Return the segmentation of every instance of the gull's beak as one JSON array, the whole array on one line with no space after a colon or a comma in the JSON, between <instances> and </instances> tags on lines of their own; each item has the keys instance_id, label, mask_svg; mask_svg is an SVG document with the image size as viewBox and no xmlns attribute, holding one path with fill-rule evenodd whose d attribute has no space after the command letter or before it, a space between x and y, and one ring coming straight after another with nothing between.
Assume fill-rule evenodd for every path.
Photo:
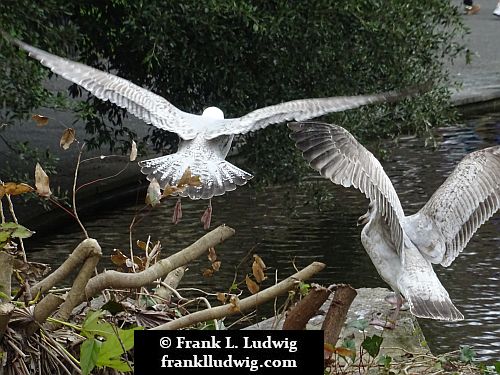
<instances>
[{"instance_id":1,"label":"gull's beak","mask_svg":"<svg viewBox=\"0 0 500 375\"><path fill-rule=\"evenodd\" d=\"M367 211L364 215L360 216L357 221L357 226L365 225L369 220L370 212L371 211Z\"/></svg>"}]
</instances>

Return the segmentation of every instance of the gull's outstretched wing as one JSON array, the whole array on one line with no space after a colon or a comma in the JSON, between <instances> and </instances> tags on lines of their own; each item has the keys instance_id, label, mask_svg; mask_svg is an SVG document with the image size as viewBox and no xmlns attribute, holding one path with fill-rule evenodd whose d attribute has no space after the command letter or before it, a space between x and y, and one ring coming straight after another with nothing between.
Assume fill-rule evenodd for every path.
<instances>
[{"instance_id":1,"label":"gull's outstretched wing","mask_svg":"<svg viewBox=\"0 0 500 375\"><path fill-rule=\"evenodd\" d=\"M500 207L500 146L494 146L468 154L457 166L448 178L432 196L423 208L415 215L419 221L433 225L421 225L425 228L435 228L439 230L441 243L435 244L434 251L439 251L441 254L432 254L444 267L449 266L458 255L465 247L477 229L493 215ZM428 236L422 230L415 240L425 241Z\"/></svg>"},{"instance_id":2,"label":"gull's outstretched wing","mask_svg":"<svg viewBox=\"0 0 500 375\"><path fill-rule=\"evenodd\" d=\"M29 45L16 39L10 38L13 43L28 52L30 56L38 60L45 66L49 68L55 73L74 83L78 84L100 99L109 101L127 110L132 114L148 123L161 129L176 133L182 138L188 140L194 138L199 131L195 127L196 119L201 117L181 111L162 97L136 85L127 80L85 65L65 59Z\"/></svg>"},{"instance_id":3,"label":"gull's outstretched wing","mask_svg":"<svg viewBox=\"0 0 500 375\"><path fill-rule=\"evenodd\" d=\"M397 194L389 178L386 174L378 160L346 130L340 126L314 122L290 123L288 127L292 130L290 137L296 142L296 146L302 151L304 157L313 169L319 171L322 176L337 184L347 187L352 186L361 191L375 206L377 210L384 218L390 229L393 242L400 255L403 243L403 231L401 223L405 216Z\"/></svg>"},{"instance_id":4,"label":"gull's outstretched wing","mask_svg":"<svg viewBox=\"0 0 500 375\"><path fill-rule=\"evenodd\" d=\"M344 96L323 98L296 100L287 102L258 109L238 118L230 118L218 121L210 126L205 132L205 138L210 139L223 135L240 134L258 130L266 127L269 125L289 121L302 121L314 118L330 113L343 111L360 107L364 105L390 102L394 102L406 97L411 96L429 89L429 84L422 85L399 91L392 91L378 94L354 96Z\"/></svg>"}]
</instances>

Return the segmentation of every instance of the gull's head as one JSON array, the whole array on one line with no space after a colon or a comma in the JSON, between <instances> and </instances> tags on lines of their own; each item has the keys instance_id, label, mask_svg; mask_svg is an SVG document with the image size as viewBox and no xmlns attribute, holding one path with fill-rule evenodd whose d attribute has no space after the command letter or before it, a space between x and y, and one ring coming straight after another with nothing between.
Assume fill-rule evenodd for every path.
<instances>
[{"instance_id":1,"label":"gull's head","mask_svg":"<svg viewBox=\"0 0 500 375\"><path fill-rule=\"evenodd\" d=\"M209 107L205 109L202 114L202 117L205 117L215 119L224 119L224 116L223 111L216 107Z\"/></svg>"}]
</instances>

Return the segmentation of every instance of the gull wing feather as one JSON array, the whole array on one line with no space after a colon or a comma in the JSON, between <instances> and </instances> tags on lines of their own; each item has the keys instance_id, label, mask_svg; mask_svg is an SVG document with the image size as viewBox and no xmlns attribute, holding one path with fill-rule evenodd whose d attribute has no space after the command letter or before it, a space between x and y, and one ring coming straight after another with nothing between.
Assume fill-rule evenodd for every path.
<instances>
[{"instance_id":1,"label":"gull wing feather","mask_svg":"<svg viewBox=\"0 0 500 375\"><path fill-rule=\"evenodd\" d=\"M429 85L425 84L399 91L392 91L378 94L353 96L344 96L324 98L306 99L290 101L258 109L238 118L232 118L221 120L211 125L205 132L205 138L210 139L223 135L237 134L241 134L265 128L270 125L290 121L302 121L314 118L330 113L343 111L360 107L364 105L391 102L419 93L428 89Z\"/></svg>"},{"instance_id":2,"label":"gull wing feather","mask_svg":"<svg viewBox=\"0 0 500 375\"><path fill-rule=\"evenodd\" d=\"M188 140L194 138L198 132L194 126L196 119L202 117L181 111L162 97L136 85L127 80L85 65L65 59L29 45L16 39L11 40L34 58L57 74L72 82L81 86L100 99L109 101L127 110L140 119L161 129L176 133L182 138Z\"/></svg>"},{"instance_id":3,"label":"gull wing feather","mask_svg":"<svg viewBox=\"0 0 500 375\"><path fill-rule=\"evenodd\" d=\"M500 207L500 146L493 146L467 155L457 166L452 173L417 214L421 220L429 220L432 225L427 227L437 228L440 232L441 243L436 248L440 249L441 253L433 256L441 260L441 264L447 268L465 247L477 229L493 215Z\"/></svg>"},{"instance_id":4,"label":"gull wing feather","mask_svg":"<svg viewBox=\"0 0 500 375\"><path fill-rule=\"evenodd\" d=\"M290 123L288 127L292 130L291 138L296 142L296 146L302 151L304 157L312 168L320 172L322 176L337 184L347 187L353 186L359 190L374 204L389 226L394 245L400 255L403 245L403 229L401 223L404 218L404 212L396 192L389 178L386 174L378 160L346 130L340 126L314 122Z\"/></svg>"}]
</instances>

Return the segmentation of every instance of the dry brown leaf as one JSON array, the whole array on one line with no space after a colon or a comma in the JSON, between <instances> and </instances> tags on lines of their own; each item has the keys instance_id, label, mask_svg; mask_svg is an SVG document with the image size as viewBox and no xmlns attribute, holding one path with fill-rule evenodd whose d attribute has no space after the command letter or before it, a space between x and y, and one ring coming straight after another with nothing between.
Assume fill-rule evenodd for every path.
<instances>
[{"instance_id":1,"label":"dry brown leaf","mask_svg":"<svg viewBox=\"0 0 500 375\"><path fill-rule=\"evenodd\" d=\"M324 351L331 354L335 353L335 348L332 344L328 343L324 343Z\"/></svg>"},{"instance_id":2,"label":"dry brown leaf","mask_svg":"<svg viewBox=\"0 0 500 375\"><path fill-rule=\"evenodd\" d=\"M197 187L202 185L200 176L196 175L197 176L192 176L188 184L190 186Z\"/></svg>"},{"instance_id":3,"label":"dry brown leaf","mask_svg":"<svg viewBox=\"0 0 500 375\"><path fill-rule=\"evenodd\" d=\"M212 247L208 249L208 260L213 263L217 258L217 257L216 253L215 248Z\"/></svg>"},{"instance_id":4,"label":"dry brown leaf","mask_svg":"<svg viewBox=\"0 0 500 375\"><path fill-rule=\"evenodd\" d=\"M203 277L212 277L215 271L212 269L211 269L205 268L207 269L203 269L202 272Z\"/></svg>"},{"instance_id":5,"label":"dry brown leaf","mask_svg":"<svg viewBox=\"0 0 500 375\"><path fill-rule=\"evenodd\" d=\"M233 295L232 294L229 301L232 306L233 311L240 311L239 304L239 300L237 296Z\"/></svg>"},{"instance_id":6,"label":"dry brown leaf","mask_svg":"<svg viewBox=\"0 0 500 375\"><path fill-rule=\"evenodd\" d=\"M33 114L35 115L32 115L32 118L36 123L38 127L42 127L47 125L49 121L49 118L45 116L37 114Z\"/></svg>"},{"instance_id":7,"label":"dry brown leaf","mask_svg":"<svg viewBox=\"0 0 500 375\"><path fill-rule=\"evenodd\" d=\"M226 293L218 292L217 291L216 296L217 300L221 302L221 303L225 303L227 298L227 294Z\"/></svg>"},{"instance_id":8,"label":"dry brown leaf","mask_svg":"<svg viewBox=\"0 0 500 375\"><path fill-rule=\"evenodd\" d=\"M142 258L134 255L133 258L134 263L135 263L140 270L144 270L145 268L145 260Z\"/></svg>"},{"instance_id":9,"label":"dry brown leaf","mask_svg":"<svg viewBox=\"0 0 500 375\"><path fill-rule=\"evenodd\" d=\"M121 267L122 266L126 264L126 260L129 258L123 254L120 250L116 249L113 249L114 253L111 256L111 261L116 265Z\"/></svg>"},{"instance_id":10,"label":"dry brown leaf","mask_svg":"<svg viewBox=\"0 0 500 375\"><path fill-rule=\"evenodd\" d=\"M181 191L185 189L183 188L179 188L175 186L166 185L163 192L162 197L167 197L173 194Z\"/></svg>"},{"instance_id":11,"label":"dry brown leaf","mask_svg":"<svg viewBox=\"0 0 500 375\"><path fill-rule=\"evenodd\" d=\"M18 195L33 191L34 189L30 186L26 184L23 183L7 182L8 183L0 184L0 198L7 194L12 195Z\"/></svg>"},{"instance_id":12,"label":"dry brown leaf","mask_svg":"<svg viewBox=\"0 0 500 375\"><path fill-rule=\"evenodd\" d=\"M257 282L260 283L267 278L265 275L264 270L261 265L261 263L255 260L254 261L252 265L252 272Z\"/></svg>"},{"instance_id":13,"label":"dry brown leaf","mask_svg":"<svg viewBox=\"0 0 500 375\"><path fill-rule=\"evenodd\" d=\"M66 151L75 140L75 130L72 128L67 128L63 133L63 134L60 140L60 147L62 147Z\"/></svg>"},{"instance_id":14,"label":"dry brown leaf","mask_svg":"<svg viewBox=\"0 0 500 375\"><path fill-rule=\"evenodd\" d=\"M144 251L146 251L147 245L147 243L143 241L137 240L136 243L139 248Z\"/></svg>"},{"instance_id":15,"label":"dry brown leaf","mask_svg":"<svg viewBox=\"0 0 500 375\"><path fill-rule=\"evenodd\" d=\"M154 178L153 178L150 183L147 190L147 194L146 196L145 203L153 207L154 207L159 204L160 204L161 194L160 186L156 179Z\"/></svg>"},{"instance_id":16,"label":"dry brown leaf","mask_svg":"<svg viewBox=\"0 0 500 375\"><path fill-rule=\"evenodd\" d=\"M347 348L341 347L336 347L335 349L334 347L334 352L344 357L353 357L356 353L353 351ZM325 343L325 349L326 347L327 343L326 345Z\"/></svg>"},{"instance_id":17,"label":"dry brown leaf","mask_svg":"<svg viewBox=\"0 0 500 375\"><path fill-rule=\"evenodd\" d=\"M262 269L265 270L267 268L264 262L261 257L255 254L253 256L255 262L257 262Z\"/></svg>"},{"instance_id":18,"label":"dry brown leaf","mask_svg":"<svg viewBox=\"0 0 500 375\"><path fill-rule=\"evenodd\" d=\"M135 141L132 141L130 157L129 159L132 163L137 157L137 146Z\"/></svg>"},{"instance_id":19,"label":"dry brown leaf","mask_svg":"<svg viewBox=\"0 0 500 375\"><path fill-rule=\"evenodd\" d=\"M35 173L35 184L36 190L39 195L43 197L50 197L52 193L51 192L49 184L49 178L48 176L40 165L39 163L36 164Z\"/></svg>"},{"instance_id":20,"label":"dry brown leaf","mask_svg":"<svg viewBox=\"0 0 500 375\"><path fill-rule=\"evenodd\" d=\"M189 167L185 170L185 171L177 184L177 187L194 186L199 186L201 185L201 181L199 176L193 176Z\"/></svg>"},{"instance_id":21,"label":"dry brown leaf","mask_svg":"<svg viewBox=\"0 0 500 375\"><path fill-rule=\"evenodd\" d=\"M219 271L221 265L221 261L214 261L212 264L212 269L214 269L214 271Z\"/></svg>"},{"instance_id":22,"label":"dry brown leaf","mask_svg":"<svg viewBox=\"0 0 500 375\"><path fill-rule=\"evenodd\" d=\"M247 288L250 292L252 294L256 294L260 289L259 285L254 281L247 275L246 276L245 281Z\"/></svg>"}]
</instances>

